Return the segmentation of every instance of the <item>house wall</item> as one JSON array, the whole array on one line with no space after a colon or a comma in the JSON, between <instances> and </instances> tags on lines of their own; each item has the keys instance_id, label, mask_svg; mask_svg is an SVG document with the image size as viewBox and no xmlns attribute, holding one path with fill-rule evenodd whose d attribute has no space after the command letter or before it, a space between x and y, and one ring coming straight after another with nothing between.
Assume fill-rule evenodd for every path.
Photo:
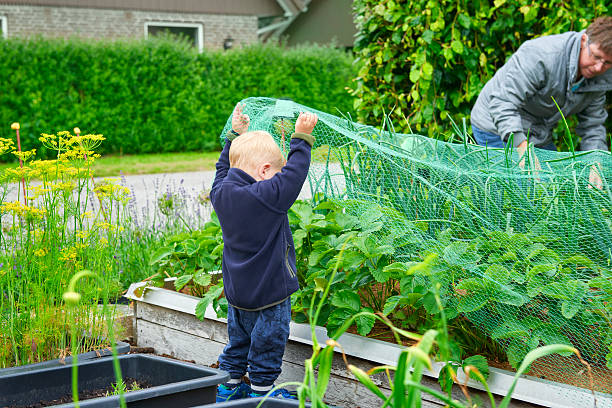
<instances>
[{"instance_id":1,"label":"house wall","mask_svg":"<svg viewBox=\"0 0 612 408\"><path fill-rule=\"evenodd\" d=\"M203 43L205 48L214 49L222 48L223 40L230 35L234 40L234 46L257 42L257 15L247 15L209 14L129 10L73 7L39 6L0 4L0 17L5 17L7 37L18 37L40 35L48 37L69 37L74 35L87 38L144 38L145 22L200 23L203 27Z\"/></svg>"},{"instance_id":2,"label":"house wall","mask_svg":"<svg viewBox=\"0 0 612 408\"><path fill-rule=\"evenodd\" d=\"M312 0L308 7L308 11L298 16L282 35L288 37L288 45L295 45L308 42L322 44L329 44L333 39L338 46L346 47L352 47L354 42L354 37L357 32L357 28L353 20L352 5L352 0Z\"/></svg>"}]
</instances>

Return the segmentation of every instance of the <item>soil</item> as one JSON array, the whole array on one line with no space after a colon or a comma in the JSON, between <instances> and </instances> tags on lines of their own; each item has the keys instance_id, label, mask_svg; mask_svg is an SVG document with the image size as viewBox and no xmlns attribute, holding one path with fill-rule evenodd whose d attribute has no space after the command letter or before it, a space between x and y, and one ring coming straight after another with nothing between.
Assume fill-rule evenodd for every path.
<instances>
[{"instance_id":1,"label":"soil","mask_svg":"<svg viewBox=\"0 0 612 408\"><path fill-rule=\"evenodd\" d=\"M576 356L562 357L558 355L553 355L541 358L535 361L532 365L530 369L526 374L530 376L574 386L607 394L612 393L612 370L609 370L604 367L591 366L591 376L589 376L589 370L585 364L581 363ZM387 325L377 320L372 330L367 337L376 339L395 344L397 343L393 334ZM506 361L498 361L487 359L490 366L513 372L517 371ZM414 345L416 341L400 336L403 345L408 347ZM346 331L349 333L358 334L354 324Z\"/></svg>"},{"instance_id":2,"label":"soil","mask_svg":"<svg viewBox=\"0 0 612 408\"><path fill-rule=\"evenodd\" d=\"M566 384L608 394L612 393L612 371L605 368L595 366L591 366L591 376L588 367L581 363L576 356L563 357L556 355L551 355L536 360L532 365L527 375L539 378ZM508 362L499 362L489 361L490 366L514 372L517 372ZM592 376L593 388L591 385L591 378Z\"/></svg>"},{"instance_id":3,"label":"soil","mask_svg":"<svg viewBox=\"0 0 612 408\"><path fill-rule=\"evenodd\" d=\"M67 394L58 399L42 401L29 405L17 405L11 406L8 408L35 408L44 407L73 402L72 394ZM79 393L79 401L101 397L109 396L114 394L115 390L112 384L105 388L90 390L84 390ZM124 380L127 392L137 389L142 389L149 388L153 385L145 381L141 381L137 379L126 377Z\"/></svg>"}]
</instances>

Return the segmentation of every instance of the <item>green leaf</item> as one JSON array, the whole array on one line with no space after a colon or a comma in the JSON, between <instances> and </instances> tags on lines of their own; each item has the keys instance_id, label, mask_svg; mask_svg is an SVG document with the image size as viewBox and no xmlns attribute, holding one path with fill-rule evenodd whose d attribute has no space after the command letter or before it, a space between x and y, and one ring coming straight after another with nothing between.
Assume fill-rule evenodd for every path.
<instances>
[{"instance_id":1,"label":"green leaf","mask_svg":"<svg viewBox=\"0 0 612 408\"><path fill-rule=\"evenodd\" d=\"M451 266L464 267L475 264L480 260L480 256L477 254L472 252L468 252L468 243L464 242L453 242L445 248L443 252L443 259L448 262Z\"/></svg>"},{"instance_id":2,"label":"green leaf","mask_svg":"<svg viewBox=\"0 0 612 408\"><path fill-rule=\"evenodd\" d=\"M525 338L529 336L528 327L524 324L510 317L506 317L497 327L495 327L491 333L491 337L496 340L500 339L517 338Z\"/></svg>"},{"instance_id":3,"label":"green leaf","mask_svg":"<svg viewBox=\"0 0 612 408\"><path fill-rule=\"evenodd\" d=\"M491 299L499 303L516 306L522 306L526 301L525 297L511 288L509 285L500 285L490 293Z\"/></svg>"},{"instance_id":4,"label":"green leaf","mask_svg":"<svg viewBox=\"0 0 612 408\"><path fill-rule=\"evenodd\" d=\"M466 366L473 366L483 375L485 379L489 377L489 367L487 361L485 357L480 355L475 355L467 358L463 361L462 367L465 369ZM470 377L478 381L478 378L474 375L470 373Z\"/></svg>"},{"instance_id":5,"label":"green leaf","mask_svg":"<svg viewBox=\"0 0 612 408\"><path fill-rule=\"evenodd\" d=\"M587 268L593 269L594 265L592 261L588 258L582 255L575 255L570 257L563 260L562 263L563 265L572 264L579 265L589 267Z\"/></svg>"},{"instance_id":6,"label":"green leaf","mask_svg":"<svg viewBox=\"0 0 612 408\"><path fill-rule=\"evenodd\" d=\"M419 80L421 76L421 69L416 64L414 65L413 65L410 71L409 78L412 83L417 83Z\"/></svg>"},{"instance_id":7,"label":"green leaf","mask_svg":"<svg viewBox=\"0 0 612 408\"><path fill-rule=\"evenodd\" d=\"M506 352L510 365L515 368L518 367L520 363L528 352L529 351L526 344L522 341L518 339L512 339L506 349Z\"/></svg>"},{"instance_id":8,"label":"green leaf","mask_svg":"<svg viewBox=\"0 0 612 408\"><path fill-rule=\"evenodd\" d=\"M351 309L341 308L337 308L331 312L327 320L327 325L328 333L332 332L341 326L349 319L355 314L355 311Z\"/></svg>"},{"instance_id":9,"label":"green leaf","mask_svg":"<svg viewBox=\"0 0 612 408\"><path fill-rule=\"evenodd\" d=\"M471 21L470 17L464 14L459 14L457 19L460 25L466 29L469 29L471 25Z\"/></svg>"},{"instance_id":10,"label":"green leaf","mask_svg":"<svg viewBox=\"0 0 612 408\"><path fill-rule=\"evenodd\" d=\"M584 281L574 280L572 281L568 281L566 285L567 289L567 293L568 299L562 302L561 307L561 312L564 317L568 319L572 319L581 308L583 299L588 289L588 286Z\"/></svg>"},{"instance_id":11,"label":"green leaf","mask_svg":"<svg viewBox=\"0 0 612 408\"><path fill-rule=\"evenodd\" d=\"M180 290L187 284L192 280L193 276L192 274L187 274L185 275L180 276L175 280L174 285L176 289L176 290Z\"/></svg>"},{"instance_id":12,"label":"green leaf","mask_svg":"<svg viewBox=\"0 0 612 408\"><path fill-rule=\"evenodd\" d=\"M452 376L453 373L456 373L454 367L450 363L446 363L439 372L438 381L443 392L450 393L454 382Z\"/></svg>"},{"instance_id":13,"label":"green leaf","mask_svg":"<svg viewBox=\"0 0 612 408\"><path fill-rule=\"evenodd\" d=\"M393 311L397 306L400 302L402 300L403 296L397 295L396 296L392 296L386 299L385 304L383 308L383 313L384 315L388 315L393 312Z\"/></svg>"},{"instance_id":14,"label":"green leaf","mask_svg":"<svg viewBox=\"0 0 612 408\"><path fill-rule=\"evenodd\" d=\"M387 397L383 393L367 374L361 369L349 363L348 368L351 372L358 380L360 383L377 396L383 401L387 401Z\"/></svg>"},{"instance_id":15,"label":"green leaf","mask_svg":"<svg viewBox=\"0 0 612 408\"><path fill-rule=\"evenodd\" d=\"M509 282L509 273L508 269L501 265L492 264L485 270L484 276L492 281L502 284L505 284Z\"/></svg>"},{"instance_id":16,"label":"green leaf","mask_svg":"<svg viewBox=\"0 0 612 408\"><path fill-rule=\"evenodd\" d=\"M425 43L430 44L432 41L434 36L434 32L428 29L424 31L422 37Z\"/></svg>"},{"instance_id":17,"label":"green leaf","mask_svg":"<svg viewBox=\"0 0 612 408\"><path fill-rule=\"evenodd\" d=\"M211 283L212 277L207 271L200 271L200 272L194 275L193 278L194 283L203 287L207 286Z\"/></svg>"},{"instance_id":18,"label":"green leaf","mask_svg":"<svg viewBox=\"0 0 612 408\"><path fill-rule=\"evenodd\" d=\"M426 80L431 80L432 78L433 73L434 69L432 65L428 62L427 62L423 65L422 70L422 77Z\"/></svg>"},{"instance_id":19,"label":"green leaf","mask_svg":"<svg viewBox=\"0 0 612 408\"><path fill-rule=\"evenodd\" d=\"M384 267L383 270L387 273L401 276L402 275L408 270L408 268L406 264L402 262L394 262Z\"/></svg>"},{"instance_id":20,"label":"green leaf","mask_svg":"<svg viewBox=\"0 0 612 408\"><path fill-rule=\"evenodd\" d=\"M468 278L460 281L456 286L456 290L465 291L470 293L483 291L485 288L481 278Z\"/></svg>"},{"instance_id":21,"label":"green leaf","mask_svg":"<svg viewBox=\"0 0 612 408\"><path fill-rule=\"evenodd\" d=\"M363 308L360 312L368 312L372 314L362 315L358 316L355 320L356 325L358 334L365 336L370 333L375 323L375 319L372 308Z\"/></svg>"},{"instance_id":22,"label":"green leaf","mask_svg":"<svg viewBox=\"0 0 612 408\"><path fill-rule=\"evenodd\" d=\"M486 305L488 301L488 297L477 294L478 295L474 295L464 296L459 299L457 307L458 312L463 313L472 312L480 309Z\"/></svg>"},{"instance_id":23,"label":"green leaf","mask_svg":"<svg viewBox=\"0 0 612 408\"><path fill-rule=\"evenodd\" d=\"M457 40L455 40L451 42L451 47L454 52L458 54L463 54L464 50L464 48L463 43Z\"/></svg>"},{"instance_id":24,"label":"green leaf","mask_svg":"<svg viewBox=\"0 0 612 408\"><path fill-rule=\"evenodd\" d=\"M350 290L344 290L336 291L332 296L331 303L336 307L349 309L355 312L359 311L361 307L361 302L360 298L358 294Z\"/></svg>"},{"instance_id":25,"label":"green leaf","mask_svg":"<svg viewBox=\"0 0 612 408\"><path fill-rule=\"evenodd\" d=\"M327 388L329 381L330 377L334 351L334 347L330 346L326 346L321 352L319 356L319 365L317 382L316 387L316 391L319 397L319 398L323 398Z\"/></svg>"},{"instance_id":26,"label":"green leaf","mask_svg":"<svg viewBox=\"0 0 612 408\"><path fill-rule=\"evenodd\" d=\"M558 299L563 299L561 300L567 299L566 285L562 282L554 282L544 286L540 289L541 293L550 297Z\"/></svg>"},{"instance_id":27,"label":"green leaf","mask_svg":"<svg viewBox=\"0 0 612 408\"><path fill-rule=\"evenodd\" d=\"M319 291L323 292L326 288L328 284L328 282L326 279L322 278L314 278L315 286L315 291Z\"/></svg>"},{"instance_id":28,"label":"green leaf","mask_svg":"<svg viewBox=\"0 0 612 408\"><path fill-rule=\"evenodd\" d=\"M169 256L174 252L174 247L165 246L160 248L154 252L149 263L152 266L160 262Z\"/></svg>"},{"instance_id":29,"label":"green leaf","mask_svg":"<svg viewBox=\"0 0 612 408\"><path fill-rule=\"evenodd\" d=\"M388 281L390 277L390 273L383 268L370 268L369 270L371 274L377 282L382 283L384 283Z\"/></svg>"},{"instance_id":30,"label":"green leaf","mask_svg":"<svg viewBox=\"0 0 612 408\"><path fill-rule=\"evenodd\" d=\"M203 297L203 298L199 300L196 306L195 313L196 311L196 317L201 320L203 321L205 318L205 313L208 306L211 302L213 300L207 297Z\"/></svg>"}]
</instances>

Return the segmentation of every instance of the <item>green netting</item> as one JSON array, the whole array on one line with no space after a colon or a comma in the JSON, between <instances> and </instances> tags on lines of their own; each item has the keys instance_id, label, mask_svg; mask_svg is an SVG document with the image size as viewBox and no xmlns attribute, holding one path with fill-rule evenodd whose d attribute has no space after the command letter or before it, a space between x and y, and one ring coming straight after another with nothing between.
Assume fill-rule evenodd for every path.
<instances>
[{"instance_id":1,"label":"green netting","mask_svg":"<svg viewBox=\"0 0 612 408\"><path fill-rule=\"evenodd\" d=\"M342 200L349 213L383 219L385 228L375 233L377 239L394 244L396 261L419 261L432 252L438 255L435 265L426 278L429 284L439 283L443 303L468 319L505 347L510 362L516 364L530 349L547 344L560 343L575 345L592 368L596 391L612 393L611 353L612 328L612 192L608 183L612 178L612 161L608 152L562 153L534 149L541 168L537 172L533 157L520 166L517 151L482 147L469 144L451 144L412 134L395 134L389 127L384 131L290 102L264 98L250 98L242 101L251 120L250 129L267 130L287 150L295 119L300 111L316 112L320 118L314 132L316 142L308 182L316 200L331 199ZM575 356L556 356L540 361L531 373L589 388L588 372ZM589 187L589 174L594 164L601 169L602 189ZM228 120L223 135L232 123Z\"/></svg>"}]
</instances>

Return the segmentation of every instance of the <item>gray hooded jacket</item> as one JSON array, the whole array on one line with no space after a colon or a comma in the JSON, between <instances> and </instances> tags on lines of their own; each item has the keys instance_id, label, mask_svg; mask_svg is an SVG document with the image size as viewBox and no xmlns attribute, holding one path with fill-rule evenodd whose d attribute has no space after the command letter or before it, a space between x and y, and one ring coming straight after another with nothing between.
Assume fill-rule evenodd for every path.
<instances>
[{"instance_id":1,"label":"gray hooded jacket","mask_svg":"<svg viewBox=\"0 0 612 408\"><path fill-rule=\"evenodd\" d=\"M612 68L599 76L589 79L584 79L578 88L572 91L572 87L576 82L582 32L567 32L562 34L547 36L527 41L516 51L506 63L483 88L471 112L471 123L478 128L499 135L505 142L513 134L513 145L517 146L529 136L530 142L539 147L552 143L552 130L561 118L560 114L551 96L555 99L565 117L576 114L579 122L575 130L581 138L580 150L607 149L605 122L607 117L605 106L606 92L612 90Z\"/></svg>"}]
</instances>

